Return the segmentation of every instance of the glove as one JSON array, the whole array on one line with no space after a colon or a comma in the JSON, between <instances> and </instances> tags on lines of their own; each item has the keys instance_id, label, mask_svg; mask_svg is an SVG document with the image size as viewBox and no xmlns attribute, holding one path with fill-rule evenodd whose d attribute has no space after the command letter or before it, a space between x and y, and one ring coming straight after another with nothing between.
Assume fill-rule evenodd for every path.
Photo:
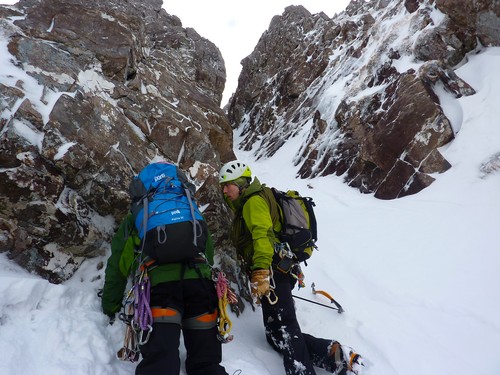
<instances>
[{"instance_id":1,"label":"glove","mask_svg":"<svg viewBox=\"0 0 500 375\"><path fill-rule=\"evenodd\" d=\"M250 286L251 288L251 293L253 298L257 304L261 304L260 303L261 298L270 294L270 271L265 269L260 269L252 271L251 280Z\"/></svg>"}]
</instances>

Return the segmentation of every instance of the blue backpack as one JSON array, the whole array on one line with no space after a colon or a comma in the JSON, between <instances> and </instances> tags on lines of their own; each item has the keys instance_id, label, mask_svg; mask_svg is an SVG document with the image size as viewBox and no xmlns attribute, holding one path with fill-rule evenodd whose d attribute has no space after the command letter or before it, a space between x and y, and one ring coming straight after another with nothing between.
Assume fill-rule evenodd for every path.
<instances>
[{"instance_id":1,"label":"blue backpack","mask_svg":"<svg viewBox=\"0 0 500 375\"><path fill-rule=\"evenodd\" d=\"M204 255L208 232L208 227L194 199L195 188L176 165L164 162L158 162L147 165L130 183L130 194L132 201L131 210L134 216L135 224L141 239L141 246L142 252L160 264L189 261L200 257L200 253Z\"/></svg>"}]
</instances>

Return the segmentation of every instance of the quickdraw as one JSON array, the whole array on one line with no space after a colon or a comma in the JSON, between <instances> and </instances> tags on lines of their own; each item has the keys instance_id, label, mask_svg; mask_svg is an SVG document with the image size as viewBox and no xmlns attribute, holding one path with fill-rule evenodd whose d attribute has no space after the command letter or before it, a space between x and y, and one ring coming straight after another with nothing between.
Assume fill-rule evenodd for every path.
<instances>
[{"instance_id":1,"label":"quickdraw","mask_svg":"<svg viewBox=\"0 0 500 375\"><path fill-rule=\"evenodd\" d=\"M137 277L137 280L127 294L125 300L123 307L123 312L119 314L119 319L123 321L126 325L126 329L123 347L117 353L117 358L126 361L134 362L138 360L140 353L139 346L147 343L153 329L153 319L150 304L150 281L148 273L148 264L143 264L140 268L140 273Z\"/></svg>"},{"instance_id":2,"label":"quickdraw","mask_svg":"<svg viewBox=\"0 0 500 375\"><path fill-rule=\"evenodd\" d=\"M143 345L147 343L153 328L153 319L150 304L150 282L147 269L143 269L139 277L138 281L134 286L134 317L132 321L133 328L140 333L139 336L139 344Z\"/></svg>"},{"instance_id":3,"label":"quickdraw","mask_svg":"<svg viewBox=\"0 0 500 375\"><path fill-rule=\"evenodd\" d=\"M124 342L123 346L117 353L117 358L121 360L126 361L135 362L139 360L140 354L139 346L137 340L137 332L133 328L131 324L131 317L133 316L132 309L133 308L130 304L128 314L124 312L119 315L119 318L126 324L126 328Z\"/></svg>"},{"instance_id":4,"label":"quickdraw","mask_svg":"<svg viewBox=\"0 0 500 375\"><path fill-rule=\"evenodd\" d=\"M117 358L121 360L126 361L134 362L138 361L140 357L140 352L136 340L136 333L130 325L127 325L124 342L124 346L117 352Z\"/></svg>"}]
</instances>

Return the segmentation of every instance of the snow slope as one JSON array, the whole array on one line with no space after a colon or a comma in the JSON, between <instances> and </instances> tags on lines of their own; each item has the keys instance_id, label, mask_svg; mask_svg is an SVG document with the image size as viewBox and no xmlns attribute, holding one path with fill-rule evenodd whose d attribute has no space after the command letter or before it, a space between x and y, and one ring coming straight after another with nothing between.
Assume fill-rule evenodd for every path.
<instances>
[{"instance_id":1,"label":"snow slope","mask_svg":"<svg viewBox=\"0 0 500 375\"><path fill-rule=\"evenodd\" d=\"M294 150L304 134L300 134L271 159L254 161L250 155L237 151L239 157L248 163L260 180L281 189L294 188L315 199L319 226L319 250L304 269L307 286L294 294L328 305L326 297L311 294L311 283L331 294L346 309L344 314L301 300L296 301L299 319L304 332L337 340L352 347L365 356L369 364L364 373L370 375L500 375L500 300L497 296L500 279L500 231L498 227L500 207L500 169L485 175L480 166L500 151L500 69L500 48L488 48L474 55L456 72L477 91L476 95L455 100L442 93L443 106L458 132L455 140L442 151L453 167L420 194L391 201L381 201L346 186L339 177L332 176L308 180L297 180L287 149ZM0 257L0 374L73 375L132 374L136 365L116 360L115 353L122 345L124 326L118 322L109 327L106 317L101 313L97 290L102 287L104 270L98 266L106 258L87 260L73 278L62 285L54 285L28 273L11 263L3 253ZM224 346L224 364L229 374L256 375L283 374L280 356L272 351L265 341L260 312L248 308L241 317L232 316L234 341Z\"/></svg>"}]
</instances>

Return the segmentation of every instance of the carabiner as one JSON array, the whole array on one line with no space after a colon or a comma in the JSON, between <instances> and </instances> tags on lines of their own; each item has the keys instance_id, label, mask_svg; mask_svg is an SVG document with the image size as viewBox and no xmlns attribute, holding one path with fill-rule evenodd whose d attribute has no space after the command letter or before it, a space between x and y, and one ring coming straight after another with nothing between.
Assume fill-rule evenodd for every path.
<instances>
[{"instance_id":1,"label":"carabiner","mask_svg":"<svg viewBox=\"0 0 500 375\"><path fill-rule=\"evenodd\" d=\"M148 341L150 337L151 332L153 331L153 327L150 325L148 325L147 328L148 328L146 338L145 336L145 340L143 337L145 332L145 330L142 330L138 336L138 344L141 345L145 345Z\"/></svg>"},{"instance_id":2,"label":"carabiner","mask_svg":"<svg viewBox=\"0 0 500 375\"><path fill-rule=\"evenodd\" d=\"M269 304L272 305L276 304L278 301L278 297L275 292L274 289L271 289L269 293L265 296L268 300ZM272 298L272 294L274 294L274 301Z\"/></svg>"}]
</instances>

